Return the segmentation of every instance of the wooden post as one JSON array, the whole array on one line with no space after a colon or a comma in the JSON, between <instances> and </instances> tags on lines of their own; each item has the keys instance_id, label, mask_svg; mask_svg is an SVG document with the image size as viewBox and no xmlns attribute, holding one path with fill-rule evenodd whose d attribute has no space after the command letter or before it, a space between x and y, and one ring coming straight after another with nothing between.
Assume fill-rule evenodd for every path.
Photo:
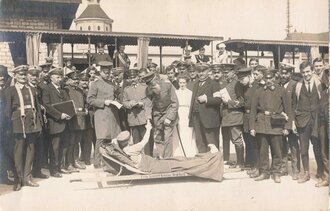
<instances>
[{"instance_id":1,"label":"wooden post","mask_svg":"<svg viewBox=\"0 0 330 211\"><path fill-rule=\"evenodd\" d=\"M163 57L162 52L162 46L159 46L160 54L160 73L164 73L161 71L163 71L162 64L163 66L162 57Z\"/></svg>"},{"instance_id":2,"label":"wooden post","mask_svg":"<svg viewBox=\"0 0 330 211\"><path fill-rule=\"evenodd\" d=\"M91 42L90 44L91 40L90 36L88 36L88 37L88 65L91 66Z\"/></svg>"},{"instance_id":3,"label":"wooden post","mask_svg":"<svg viewBox=\"0 0 330 211\"><path fill-rule=\"evenodd\" d=\"M71 63L73 63L74 53L74 45L75 44L71 43Z\"/></svg>"},{"instance_id":4,"label":"wooden post","mask_svg":"<svg viewBox=\"0 0 330 211\"><path fill-rule=\"evenodd\" d=\"M295 50L293 50L292 55L293 64L295 64Z\"/></svg>"},{"instance_id":5,"label":"wooden post","mask_svg":"<svg viewBox=\"0 0 330 211\"><path fill-rule=\"evenodd\" d=\"M281 63L280 58L280 54L281 48L280 50L280 45L278 45L278 63L277 61L278 65L277 63L278 67L277 65L278 69L280 66L280 61ZM275 65L275 64L274 63L274 65Z\"/></svg>"},{"instance_id":6,"label":"wooden post","mask_svg":"<svg viewBox=\"0 0 330 211\"><path fill-rule=\"evenodd\" d=\"M248 59L247 50L245 50L245 64L247 67L248 60L247 62Z\"/></svg>"},{"instance_id":7,"label":"wooden post","mask_svg":"<svg viewBox=\"0 0 330 211\"><path fill-rule=\"evenodd\" d=\"M257 58L259 58L259 45L257 45Z\"/></svg>"},{"instance_id":8,"label":"wooden post","mask_svg":"<svg viewBox=\"0 0 330 211\"><path fill-rule=\"evenodd\" d=\"M119 62L117 58L116 58L116 54L118 50L117 39L117 37L115 37L115 53L114 54L115 56L114 56L116 64L115 67L118 67L118 62Z\"/></svg>"},{"instance_id":9,"label":"wooden post","mask_svg":"<svg viewBox=\"0 0 330 211\"><path fill-rule=\"evenodd\" d=\"M214 43L212 39L211 44L211 64L213 64L214 52L213 47L214 49Z\"/></svg>"},{"instance_id":10,"label":"wooden post","mask_svg":"<svg viewBox=\"0 0 330 211\"><path fill-rule=\"evenodd\" d=\"M63 36L61 36L60 39L60 45L58 49L58 59L59 67L63 68Z\"/></svg>"}]
</instances>

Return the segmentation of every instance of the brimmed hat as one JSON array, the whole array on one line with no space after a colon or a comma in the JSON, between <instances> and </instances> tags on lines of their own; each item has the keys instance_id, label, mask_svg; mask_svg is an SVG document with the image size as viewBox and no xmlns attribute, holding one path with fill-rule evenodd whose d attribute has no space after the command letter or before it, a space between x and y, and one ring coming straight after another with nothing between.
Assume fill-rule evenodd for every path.
<instances>
[{"instance_id":1,"label":"brimmed hat","mask_svg":"<svg viewBox=\"0 0 330 211\"><path fill-rule=\"evenodd\" d=\"M83 73L79 74L79 77L81 81L89 81L89 80L91 76L87 73Z\"/></svg>"},{"instance_id":2,"label":"brimmed hat","mask_svg":"<svg viewBox=\"0 0 330 211\"><path fill-rule=\"evenodd\" d=\"M151 71L145 75L141 77L141 80L145 81L146 84L148 84L153 80L155 76L155 72Z\"/></svg>"},{"instance_id":3,"label":"brimmed hat","mask_svg":"<svg viewBox=\"0 0 330 211\"><path fill-rule=\"evenodd\" d=\"M264 77L266 79L270 79L275 77L275 72L277 72L273 69L266 69L264 72L263 78Z\"/></svg>"},{"instance_id":4,"label":"brimmed hat","mask_svg":"<svg viewBox=\"0 0 330 211\"><path fill-rule=\"evenodd\" d=\"M134 77L138 76L139 72L137 69L129 69L128 72L128 76L130 77Z\"/></svg>"},{"instance_id":5,"label":"brimmed hat","mask_svg":"<svg viewBox=\"0 0 330 211\"><path fill-rule=\"evenodd\" d=\"M243 78L247 76L251 75L252 69L251 67L244 67L246 68L242 68L237 71L237 77L239 78Z\"/></svg>"},{"instance_id":6,"label":"brimmed hat","mask_svg":"<svg viewBox=\"0 0 330 211\"><path fill-rule=\"evenodd\" d=\"M27 73L34 76L39 76L40 71L41 73L41 68L39 67L31 67L29 68Z\"/></svg>"},{"instance_id":7,"label":"brimmed hat","mask_svg":"<svg viewBox=\"0 0 330 211\"><path fill-rule=\"evenodd\" d=\"M210 69L210 65L206 63L197 63L195 67L196 71L199 72L206 71L204 70Z\"/></svg>"},{"instance_id":8,"label":"brimmed hat","mask_svg":"<svg viewBox=\"0 0 330 211\"><path fill-rule=\"evenodd\" d=\"M27 74L28 68L28 66L26 65L21 65L16 67L11 71L15 74L22 73Z\"/></svg>"},{"instance_id":9,"label":"brimmed hat","mask_svg":"<svg viewBox=\"0 0 330 211\"><path fill-rule=\"evenodd\" d=\"M222 72L227 73L235 70L235 69L237 65L233 63L224 63L220 64L221 66Z\"/></svg>"}]
</instances>

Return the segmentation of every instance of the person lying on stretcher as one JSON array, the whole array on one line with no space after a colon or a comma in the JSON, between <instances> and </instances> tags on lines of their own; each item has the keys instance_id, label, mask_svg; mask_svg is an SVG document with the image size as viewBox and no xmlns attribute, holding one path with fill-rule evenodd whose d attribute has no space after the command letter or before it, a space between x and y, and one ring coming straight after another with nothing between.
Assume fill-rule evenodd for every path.
<instances>
[{"instance_id":1,"label":"person lying on stretcher","mask_svg":"<svg viewBox=\"0 0 330 211\"><path fill-rule=\"evenodd\" d=\"M146 135L141 142L130 146L129 143L131 136L129 131L122 131L118 136L109 143L104 143L101 147L101 154L105 153L109 156L113 157L124 163L150 174L166 173L175 172L184 172L194 176L212 179L218 181L222 181L224 171L224 167L222 153L214 146L209 146L211 150L206 153L202 153L198 154L194 157L189 158L185 157L176 157L159 160L156 159L144 154L144 147L149 139L149 135ZM151 126L147 125L147 129L146 134L150 134ZM107 159L105 159L106 163Z\"/></svg>"}]
</instances>

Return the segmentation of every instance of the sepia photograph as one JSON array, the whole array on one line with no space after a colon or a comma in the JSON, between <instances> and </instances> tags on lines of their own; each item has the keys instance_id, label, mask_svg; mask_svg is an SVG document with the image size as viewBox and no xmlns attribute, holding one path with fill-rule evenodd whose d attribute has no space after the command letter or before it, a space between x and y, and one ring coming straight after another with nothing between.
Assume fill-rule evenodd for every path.
<instances>
[{"instance_id":1,"label":"sepia photograph","mask_svg":"<svg viewBox=\"0 0 330 211\"><path fill-rule=\"evenodd\" d=\"M133 211L315 211L330 211L329 166L329 38L330 2L326 0L0 0L0 211L96 211L100 210Z\"/></svg>"}]
</instances>

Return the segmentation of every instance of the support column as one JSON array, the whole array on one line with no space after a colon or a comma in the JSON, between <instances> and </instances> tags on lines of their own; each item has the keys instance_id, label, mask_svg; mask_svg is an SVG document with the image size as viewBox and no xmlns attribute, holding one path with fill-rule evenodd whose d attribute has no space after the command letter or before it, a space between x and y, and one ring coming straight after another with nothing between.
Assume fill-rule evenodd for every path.
<instances>
[{"instance_id":1,"label":"support column","mask_svg":"<svg viewBox=\"0 0 330 211\"><path fill-rule=\"evenodd\" d=\"M160 73L163 73L163 69L162 66L163 68L162 63L163 65L162 59L163 55L162 54L162 46L159 46L160 54Z\"/></svg>"}]
</instances>

